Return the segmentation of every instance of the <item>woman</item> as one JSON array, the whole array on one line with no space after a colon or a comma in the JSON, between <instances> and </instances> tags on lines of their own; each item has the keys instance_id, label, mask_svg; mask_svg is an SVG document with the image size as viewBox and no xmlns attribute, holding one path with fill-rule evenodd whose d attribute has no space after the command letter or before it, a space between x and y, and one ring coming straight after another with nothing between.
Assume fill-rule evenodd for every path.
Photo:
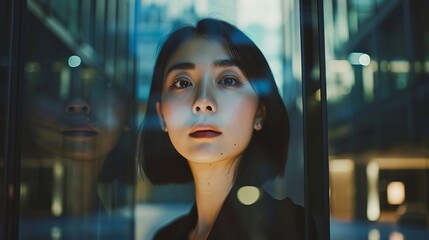
<instances>
[{"instance_id":1,"label":"woman","mask_svg":"<svg viewBox=\"0 0 429 240\"><path fill-rule=\"evenodd\" d=\"M156 233L155 239L304 239L304 210L289 199L275 200L268 194L260 190L261 185L267 180L283 174L287 153L289 137L289 123L287 113L277 89L273 76L266 60L256 45L242 32L227 22L213 19L203 19L197 23L196 27L183 27L170 34L160 49L153 74L152 84L142 131L140 149L140 164L148 179L155 184L182 183L193 181L195 185L196 202L188 215L181 217ZM257 197L254 201L244 204L237 197L238 191L255 188Z\"/></svg>"}]
</instances>

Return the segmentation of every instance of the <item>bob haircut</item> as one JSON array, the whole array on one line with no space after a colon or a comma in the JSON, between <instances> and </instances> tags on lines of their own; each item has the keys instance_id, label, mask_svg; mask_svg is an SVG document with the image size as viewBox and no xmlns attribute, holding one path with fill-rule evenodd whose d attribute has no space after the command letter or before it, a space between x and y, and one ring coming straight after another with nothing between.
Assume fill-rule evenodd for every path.
<instances>
[{"instance_id":1,"label":"bob haircut","mask_svg":"<svg viewBox=\"0 0 429 240\"><path fill-rule=\"evenodd\" d=\"M196 26L186 26L173 31L166 39L160 49L156 62L152 78L150 93L140 135L138 159L140 167L148 179L155 184L184 183L193 181L193 177L187 162L174 148L167 133L162 130L156 110L156 102L161 102L161 96L166 64L174 53L187 41L196 37L214 40L222 44L231 57L248 79L259 98L259 104L265 107L265 116L262 130L253 132L252 138L239 163L236 174L235 184L246 185L251 184L259 186L268 179L283 175L287 157L289 137L289 121L286 109L280 96L271 71L265 58L257 46L241 31L236 27L224 21L210 18L199 20Z\"/></svg>"}]
</instances>

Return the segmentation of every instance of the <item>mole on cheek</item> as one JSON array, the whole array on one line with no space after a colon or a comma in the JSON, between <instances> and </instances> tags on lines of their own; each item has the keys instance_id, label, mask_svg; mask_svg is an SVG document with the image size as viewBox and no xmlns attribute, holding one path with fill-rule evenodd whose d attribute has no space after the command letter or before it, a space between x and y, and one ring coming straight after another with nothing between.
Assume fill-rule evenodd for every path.
<instances>
[{"instance_id":1,"label":"mole on cheek","mask_svg":"<svg viewBox=\"0 0 429 240\"><path fill-rule=\"evenodd\" d=\"M233 145L236 146L236 144Z\"/></svg>"}]
</instances>

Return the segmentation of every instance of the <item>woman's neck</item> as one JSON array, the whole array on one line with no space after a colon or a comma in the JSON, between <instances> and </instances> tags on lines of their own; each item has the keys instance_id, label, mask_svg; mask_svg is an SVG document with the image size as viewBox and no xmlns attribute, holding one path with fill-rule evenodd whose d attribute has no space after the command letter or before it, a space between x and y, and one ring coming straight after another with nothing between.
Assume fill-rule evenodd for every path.
<instances>
[{"instance_id":1,"label":"woman's neck","mask_svg":"<svg viewBox=\"0 0 429 240\"><path fill-rule=\"evenodd\" d=\"M239 161L238 158L215 163L197 163L188 161L194 178L196 198L196 204L198 212L198 220L195 229L191 232L190 239L206 239L215 221L224 201L232 187L234 180L237 165Z\"/></svg>"},{"instance_id":2,"label":"woman's neck","mask_svg":"<svg viewBox=\"0 0 429 240\"><path fill-rule=\"evenodd\" d=\"M100 163L103 159L96 159L89 161L81 161L66 159L63 160L66 162L66 179L65 183L66 189L66 195L67 199L66 204L66 208L65 210L67 215L86 215L91 213L95 210L97 199L97 185L100 167Z\"/></svg>"}]
</instances>

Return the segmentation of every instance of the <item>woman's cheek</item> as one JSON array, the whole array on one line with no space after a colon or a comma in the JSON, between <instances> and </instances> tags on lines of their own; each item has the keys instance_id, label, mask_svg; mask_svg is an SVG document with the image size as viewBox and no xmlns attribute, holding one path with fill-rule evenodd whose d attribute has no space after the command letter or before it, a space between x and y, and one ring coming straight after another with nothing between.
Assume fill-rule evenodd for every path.
<instances>
[{"instance_id":1,"label":"woman's cheek","mask_svg":"<svg viewBox=\"0 0 429 240\"><path fill-rule=\"evenodd\" d=\"M166 123L167 129L175 129L184 127L185 124L189 114L187 108L177 102L170 102L166 104L162 107L163 112L163 116Z\"/></svg>"}]
</instances>

